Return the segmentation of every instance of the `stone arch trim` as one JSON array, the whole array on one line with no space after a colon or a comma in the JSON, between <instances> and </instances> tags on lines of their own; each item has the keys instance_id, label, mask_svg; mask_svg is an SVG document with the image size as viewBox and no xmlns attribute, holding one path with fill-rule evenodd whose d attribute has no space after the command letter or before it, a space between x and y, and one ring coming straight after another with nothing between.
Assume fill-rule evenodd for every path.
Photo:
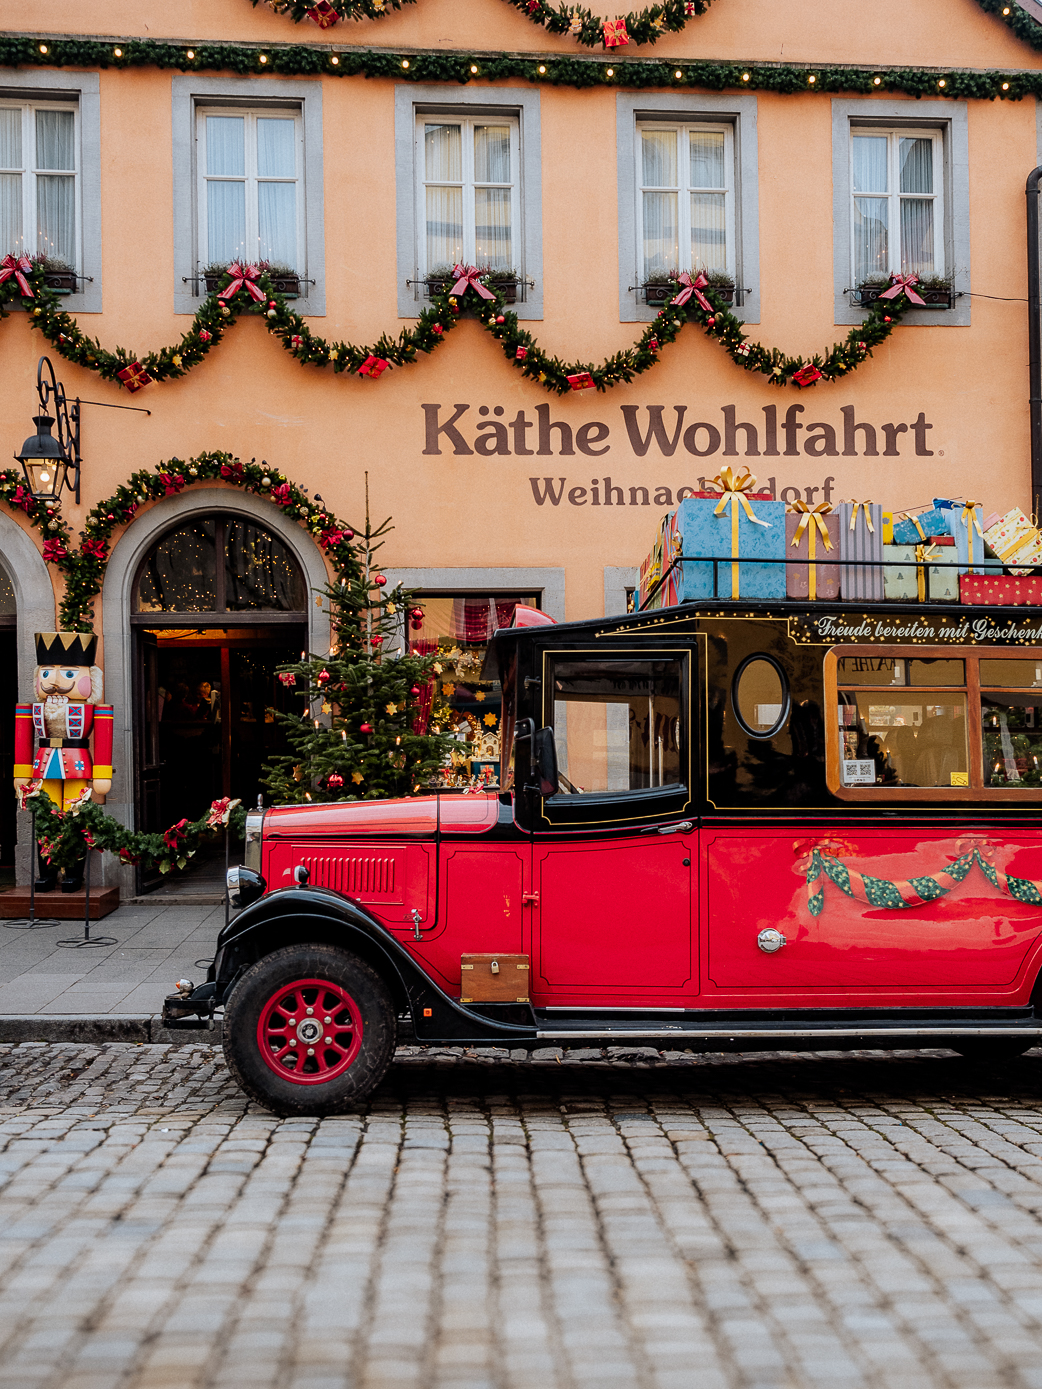
<instances>
[{"instance_id":1,"label":"stone arch trim","mask_svg":"<svg viewBox=\"0 0 1042 1389\"><path fill-rule=\"evenodd\" d=\"M330 581L330 572L318 546L306 531L268 500L232 488L196 486L177 495L159 500L129 525L114 545L107 566L100 600L106 701L115 705L114 772L112 789L105 808L126 826L135 828L133 768L133 677L129 618L134 577L145 555L167 530L194 517L220 512L240 517L268 529L285 544L301 567L309 594L308 609L309 648L321 653L329 649L330 633L328 609L313 602L312 590L324 588Z\"/></svg>"}]
</instances>

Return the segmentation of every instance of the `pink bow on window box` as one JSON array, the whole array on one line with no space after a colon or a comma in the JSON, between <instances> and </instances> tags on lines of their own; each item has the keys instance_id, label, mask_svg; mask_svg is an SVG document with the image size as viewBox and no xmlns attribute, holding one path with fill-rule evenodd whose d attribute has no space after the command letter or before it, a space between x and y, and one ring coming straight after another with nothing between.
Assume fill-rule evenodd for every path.
<instances>
[{"instance_id":1,"label":"pink bow on window box","mask_svg":"<svg viewBox=\"0 0 1042 1389\"><path fill-rule=\"evenodd\" d=\"M476 267L457 264L453 266L453 273L457 278L451 289L450 294L455 297L461 295L469 288L473 288L483 299L492 300L496 297L481 283L480 273Z\"/></svg>"},{"instance_id":2,"label":"pink bow on window box","mask_svg":"<svg viewBox=\"0 0 1042 1389\"><path fill-rule=\"evenodd\" d=\"M688 272L682 272L678 277L679 284L685 286L670 302L670 306L684 306L693 296L706 312L712 313L713 309L706 297L700 292L710 284L705 274L699 273L694 280Z\"/></svg>"},{"instance_id":3,"label":"pink bow on window box","mask_svg":"<svg viewBox=\"0 0 1042 1389\"><path fill-rule=\"evenodd\" d=\"M234 262L229 265L227 272L232 278L231 283L218 297L222 301L228 300L244 287L255 301L262 302L266 296L256 283L259 275L259 268L255 265L244 265Z\"/></svg>"},{"instance_id":4,"label":"pink bow on window box","mask_svg":"<svg viewBox=\"0 0 1042 1389\"><path fill-rule=\"evenodd\" d=\"M23 296L31 298L35 297L32 289L25 276L32 272L33 266L31 260L25 255L17 257L12 254L7 254L0 262L0 284L13 276L16 280Z\"/></svg>"},{"instance_id":5,"label":"pink bow on window box","mask_svg":"<svg viewBox=\"0 0 1042 1389\"><path fill-rule=\"evenodd\" d=\"M903 291L906 295L910 303L925 306L925 302L911 287L917 283L919 278L916 274L904 275L892 274L891 279L891 286L877 297L881 299L895 299Z\"/></svg>"}]
</instances>

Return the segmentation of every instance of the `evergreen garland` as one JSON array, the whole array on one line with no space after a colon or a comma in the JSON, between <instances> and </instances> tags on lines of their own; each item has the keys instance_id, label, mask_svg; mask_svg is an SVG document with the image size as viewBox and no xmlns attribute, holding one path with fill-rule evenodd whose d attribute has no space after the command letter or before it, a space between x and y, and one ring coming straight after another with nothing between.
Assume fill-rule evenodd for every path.
<instances>
[{"instance_id":1,"label":"evergreen garland","mask_svg":"<svg viewBox=\"0 0 1042 1389\"><path fill-rule=\"evenodd\" d=\"M139 469L108 498L97 503L88 513L78 549L73 549L71 530L57 509L49 510L28 491L21 473L15 469L0 469L0 501L22 512L43 537L43 558L63 573L66 587L57 618L59 630L93 632L93 599L99 592L109 557L109 543L114 530L130 522L142 504L179 493L194 484L219 480L268 499L312 533L341 580L357 573L358 565L352 541L354 532L278 470L252 459L247 465L231 454L215 451L185 461L175 458L157 464L154 472Z\"/></svg>"},{"instance_id":2,"label":"evergreen garland","mask_svg":"<svg viewBox=\"0 0 1042 1389\"><path fill-rule=\"evenodd\" d=\"M1042 70L973 70L903 65L871 66L836 64L750 62L593 57L450 50L418 52L406 47L395 51L313 44L171 43L140 39L57 38L25 34L0 37L0 66L93 69L153 67L181 71L224 71L247 75L362 77L465 85L474 81L524 80L533 84L574 88L752 90L791 94L822 93L891 94L989 100L1042 96ZM1020 16L1014 30L1035 48L1042 45L1039 27L1014 5L1006 22ZM995 0L976 0L991 12L1005 8Z\"/></svg>"},{"instance_id":3,"label":"evergreen garland","mask_svg":"<svg viewBox=\"0 0 1042 1389\"><path fill-rule=\"evenodd\" d=\"M692 322L723 347L737 366L766 375L770 385L807 387L819 379L834 380L856 369L890 334L910 306L903 290L894 300L874 300L861 324L852 328L845 339L807 360L748 340L742 325L710 284L683 305L666 304L632 347L614 354L598 365L582 361L569 363L545 353L511 310L496 282L487 275L479 279L489 297L483 297L471 279L456 297L449 282L430 294L430 305L420 311L415 328L403 328L395 339L383 334L372 346L329 341L313 333L305 319L290 308L284 296L274 292L267 272L260 272L255 281L264 295L258 304L249 297L244 280L226 304L218 296L233 283L230 273L223 276L220 290L209 294L176 348L163 348L138 360L121 347L111 353L81 332L74 318L60 309L60 296L45 287L42 266L26 274L35 297L24 298L13 275L0 286L0 316L6 302L17 298L28 312L30 324L39 329L63 357L123 386L120 373L140 366L157 382L184 375L222 341L224 331L243 312L263 315L268 332L302 364L327 368L373 382L389 367L415 364L418 353L431 354L452 330L462 312L473 311L517 371L552 394L593 387L602 391L642 374L657 363L661 347L675 341L686 322Z\"/></svg>"}]
</instances>

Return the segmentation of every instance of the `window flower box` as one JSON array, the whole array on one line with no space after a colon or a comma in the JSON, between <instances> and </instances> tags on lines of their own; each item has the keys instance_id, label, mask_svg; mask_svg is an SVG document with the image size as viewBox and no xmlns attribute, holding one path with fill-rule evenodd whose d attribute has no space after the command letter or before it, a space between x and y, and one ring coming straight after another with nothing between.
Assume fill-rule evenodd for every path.
<instances>
[{"instance_id":1,"label":"window flower box","mask_svg":"<svg viewBox=\"0 0 1042 1389\"><path fill-rule=\"evenodd\" d=\"M297 273L286 269L261 266L261 270L266 270L270 278L274 292L281 294L287 299L296 299L300 297L300 278ZM226 276L227 272L225 268L209 267L202 273L207 295L219 290Z\"/></svg>"},{"instance_id":2,"label":"window flower box","mask_svg":"<svg viewBox=\"0 0 1042 1389\"><path fill-rule=\"evenodd\" d=\"M501 294L507 304L513 304L518 301L519 278L513 277L498 278L492 275L489 279L489 287ZM454 276L445 276L436 275L428 276L425 282L428 298L436 294L448 291L456 281Z\"/></svg>"},{"instance_id":3,"label":"window flower box","mask_svg":"<svg viewBox=\"0 0 1042 1389\"><path fill-rule=\"evenodd\" d=\"M938 310L952 309L956 293L951 285L924 285L918 284L912 287L923 300L926 308ZM869 307L880 299L881 295L891 286L889 280L860 284L856 290L859 306L865 308ZM912 308L920 308L917 304Z\"/></svg>"},{"instance_id":4,"label":"window flower box","mask_svg":"<svg viewBox=\"0 0 1042 1389\"><path fill-rule=\"evenodd\" d=\"M61 295L71 295L77 293L78 283L77 273L71 269L46 269L44 283L49 290Z\"/></svg>"},{"instance_id":5,"label":"window flower box","mask_svg":"<svg viewBox=\"0 0 1042 1389\"><path fill-rule=\"evenodd\" d=\"M676 295L678 291L673 281L665 282L645 282L641 287L646 305L661 307L669 303ZM735 283L710 283L706 288L713 291L726 305L734 305Z\"/></svg>"}]
</instances>

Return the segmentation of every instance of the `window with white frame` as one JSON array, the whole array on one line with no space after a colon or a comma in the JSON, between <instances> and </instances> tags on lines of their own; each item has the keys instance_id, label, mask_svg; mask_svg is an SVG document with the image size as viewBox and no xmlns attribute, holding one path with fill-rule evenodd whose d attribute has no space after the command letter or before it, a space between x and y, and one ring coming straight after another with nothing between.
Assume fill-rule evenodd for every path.
<instances>
[{"instance_id":1,"label":"window with white frame","mask_svg":"<svg viewBox=\"0 0 1042 1389\"><path fill-rule=\"evenodd\" d=\"M520 185L520 134L518 118L498 115L463 117L419 114L416 126L418 195L418 268L421 277L461 262L500 271L521 270Z\"/></svg>"},{"instance_id":2,"label":"window with white frame","mask_svg":"<svg viewBox=\"0 0 1042 1389\"><path fill-rule=\"evenodd\" d=\"M76 103L22 102L0 101L0 254L17 253L46 257L74 269L79 269L79 254L78 113Z\"/></svg>"},{"instance_id":3,"label":"window with white frame","mask_svg":"<svg viewBox=\"0 0 1042 1389\"><path fill-rule=\"evenodd\" d=\"M852 271L854 284L896 273L924 276L944 275L943 178L943 142L940 130L854 128L851 133Z\"/></svg>"},{"instance_id":4,"label":"window with white frame","mask_svg":"<svg viewBox=\"0 0 1042 1389\"><path fill-rule=\"evenodd\" d=\"M733 133L730 124L681 123L646 121L637 124L637 171L639 246L641 280L679 270L705 270L735 274L734 160Z\"/></svg>"},{"instance_id":5,"label":"window with white frame","mask_svg":"<svg viewBox=\"0 0 1042 1389\"><path fill-rule=\"evenodd\" d=\"M234 260L259 261L300 274L305 274L303 129L300 110L208 108L197 107L197 135L199 194L198 255L205 265L226 265Z\"/></svg>"}]
</instances>

